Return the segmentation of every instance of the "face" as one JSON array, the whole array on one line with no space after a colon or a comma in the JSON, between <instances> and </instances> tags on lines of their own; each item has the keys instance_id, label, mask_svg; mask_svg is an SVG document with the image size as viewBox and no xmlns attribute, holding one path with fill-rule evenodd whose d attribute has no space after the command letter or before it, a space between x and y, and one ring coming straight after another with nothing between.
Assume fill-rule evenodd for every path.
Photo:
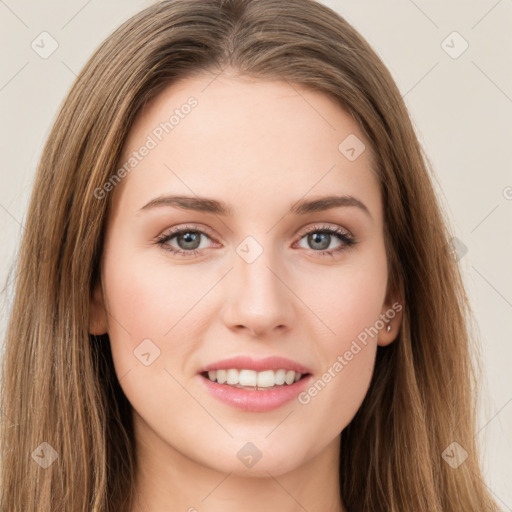
<instances>
[{"instance_id":1,"label":"face","mask_svg":"<svg viewBox=\"0 0 512 512\"><path fill-rule=\"evenodd\" d=\"M133 410L137 444L169 461L178 456L217 471L256 475L283 474L339 448L339 434L359 409L370 383L377 347L392 342L397 332L399 314L394 297L389 294L380 187L372 170L369 145L354 119L325 95L283 82L265 82L223 74L214 80L208 74L189 78L166 89L140 113L127 139L119 166L121 183L106 187L97 195L113 194L101 265L101 281L95 288L92 301L90 331L96 334L108 332L117 376Z\"/></svg>"}]
</instances>

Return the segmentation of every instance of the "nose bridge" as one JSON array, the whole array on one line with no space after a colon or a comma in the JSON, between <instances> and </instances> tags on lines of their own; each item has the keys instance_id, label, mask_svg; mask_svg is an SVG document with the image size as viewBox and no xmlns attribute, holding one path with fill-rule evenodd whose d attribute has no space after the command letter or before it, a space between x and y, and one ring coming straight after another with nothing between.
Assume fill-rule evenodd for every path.
<instances>
[{"instance_id":1,"label":"nose bridge","mask_svg":"<svg viewBox=\"0 0 512 512\"><path fill-rule=\"evenodd\" d=\"M293 295L284 284L286 280L283 274L284 265L277 259L275 250L271 245L272 234L265 236L247 236L236 248L236 255L229 285L229 295L226 321L233 326L238 325L243 325L254 331L262 332L283 325L289 327L293 309L292 305Z\"/></svg>"},{"instance_id":2,"label":"nose bridge","mask_svg":"<svg viewBox=\"0 0 512 512\"><path fill-rule=\"evenodd\" d=\"M267 304L270 301L275 300L276 296L282 294L282 283L280 283L275 274L277 269L283 267L275 258L276 251L271 244L272 235L265 236L261 235L257 238L253 236L247 236L236 248L237 257L234 270L237 281L240 285L240 290L243 296L245 290L250 291L249 297L253 300L265 299Z\"/></svg>"}]
</instances>

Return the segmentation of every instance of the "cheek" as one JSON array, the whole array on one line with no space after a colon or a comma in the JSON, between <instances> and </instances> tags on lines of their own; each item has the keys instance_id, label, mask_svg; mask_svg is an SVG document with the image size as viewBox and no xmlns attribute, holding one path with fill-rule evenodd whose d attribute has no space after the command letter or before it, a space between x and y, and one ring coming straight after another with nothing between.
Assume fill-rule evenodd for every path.
<instances>
[{"instance_id":1,"label":"cheek","mask_svg":"<svg viewBox=\"0 0 512 512\"><path fill-rule=\"evenodd\" d=\"M370 384L374 366L377 347L377 329L381 326L379 319L385 298L387 283L387 264L383 245L379 245L359 259L354 258L354 263L334 267L327 272L317 275L316 286L308 296L308 304L324 324L316 331L324 333L316 338L317 345L315 349L322 364L321 370L299 401L319 423L325 425L334 436L349 423L361 405Z\"/></svg>"},{"instance_id":2,"label":"cheek","mask_svg":"<svg viewBox=\"0 0 512 512\"><path fill-rule=\"evenodd\" d=\"M324 372L314 377L310 384L298 397L298 412L297 417L304 420L301 427L304 431L304 438L315 439L325 444L340 434L350 423L359 409L367 393L371 380L375 357L376 345L344 347L336 355L333 351L332 357L324 368ZM319 438L318 432L323 433Z\"/></svg>"},{"instance_id":3,"label":"cheek","mask_svg":"<svg viewBox=\"0 0 512 512\"><path fill-rule=\"evenodd\" d=\"M358 279L357 274L352 274L351 278L344 281L346 286L340 290L331 285L332 305L324 314L325 322L335 332L316 338L318 358L322 363L318 373L314 375L311 383L297 399L302 408L300 416L309 418L307 427L311 436L315 436L318 431L322 430L326 439L333 439L351 422L366 396L372 378L377 347L377 338L372 328L378 319L382 304L382 296L379 290L374 288L375 281L367 279Z\"/></svg>"},{"instance_id":4,"label":"cheek","mask_svg":"<svg viewBox=\"0 0 512 512\"><path fill-rule=\"evenodd\" d=\"M359 337L364 338L363 333L375 325L381 312L386 290L386 276L363 269L355 269L343 277L343 282L337 287L331 287L330 291L332 298L333 309L332 314L333 330L339 335L342 342Z\"/></svg>"},{"instance_id":5,"label":"cheek","mask_svg":"<svg viewBox=\"0 0 512 512\"><path fill-rule=\"evenodd\" d=\"M214 281L198 266L184 266L167 261L165 257L148 257L146 249L139 251L132 249L125 254L114 247L104 263L103 274L108 306L111 315L110 328L118 329L115 323L121 324L127 331L147 336L151 334L157 337L161 337L178 328L189 319L188 312L194 315L193 307L208 291Z\"/></svg>"},{"instance_id":6,"label":"cheek","mask_svg":"<svg viewBox=\"0 0 512 512\"><path fill-rule=\"evenodd\" d=\"M136 411L146 420L156 422L171 421L166 415L155 415L155 411L160 411L164 408L182 411L190 407L190 398L173 377L181 382L185 363L197 348L198 338L193 331L198 325L194 305L208 290L208 283L198 278L198 273L186 272L178 266L173 270L157 261L152 264L134 251L130 254L123 254L119 251L111 251L104 263L103 272L107 307L109 311L109 337L116 373L125 394ZM197 409L193 409L194 414L200 414Z\"/></svg>"},{"instance_id":7,"label":"cheek","mask_svg":"<svg viewBox=\"0 0 512 512\"><path fill-rule=\"evenodd\" d=\"M325 351L332 357L342 351L349 349L351 341L359 337L364 340L366 332L369 343L373 338L368 332L373 333L384 303L387 286L387 260L383 243L379 243L347 259L347 263L325 269L315 275L315 286L309 288L308 299L308 304L328 328L322 330L326 333Z\"/></svg>"},{"instance_id":8,"label":"cheek","mask_svg":"<svg viewBox=\"0 0 512 512\"><path fill-rule=\"evenodd\" d=\"M114 361L120 375L141 365L140 355L150 353L144 358L152 360L151 369L157 371L166 368L175 368L187 359L187 355L195 349L193 333L189 329L195 329L198 324L195 306L199 299L208 292L209 281L200 277L200 272L184 271L184 267L177 266L173 269L163 261L148 263L147 259L133 251L129 254L124 254L120 251L111 251L104 263L103 272L104 287L106 298L106 306L109 312L108 328ZM172 342L172 359L170 347Z\"/></svg>"}]
</instances>

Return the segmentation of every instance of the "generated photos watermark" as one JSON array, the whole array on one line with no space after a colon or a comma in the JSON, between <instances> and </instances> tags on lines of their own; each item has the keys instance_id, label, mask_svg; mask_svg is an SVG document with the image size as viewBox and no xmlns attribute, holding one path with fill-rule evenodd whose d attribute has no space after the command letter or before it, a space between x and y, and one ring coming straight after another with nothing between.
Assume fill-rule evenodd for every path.
<instances>
[{"instance_id":1,"label":"generated photos watermark","mask_svg":"<svg viewBox=\"0 0 512 512\"><path fill-rule=\"evenodd\" d=\"M402 311L402 305L396 301L385 313L380 315L378 320L371 326L364 328L352 342L349 348L342 355L338 355L334 363L323 373L321 377L308 387L308 389L300 393L297 398L301 404L306 405L326 387L328 383L332 381L354 358L367 345L369 337L374 337L385 327L387 322L395 317L397 312Z\"/></svg>"},{"instance_id":2,"label":"generated photos watermark","mask_svg":"<svg viewBox=\"0 0 512 512\"><path fill-rule=\"evenodd\" d=\"M167 120L162 122L151 131L147 136L145 141L137 150L133 151L123 165L104 183L102 187L99 187L94 190L94 196L98 199L103 199L107 196L108 192L112 191L118 183L138 165L163 139L168 134L178 126L182 120L186 118L194 108L198 105L198 100L192 96L187 99L187 102L176 108L171 116Z\"/></svg>"}]
</instances>

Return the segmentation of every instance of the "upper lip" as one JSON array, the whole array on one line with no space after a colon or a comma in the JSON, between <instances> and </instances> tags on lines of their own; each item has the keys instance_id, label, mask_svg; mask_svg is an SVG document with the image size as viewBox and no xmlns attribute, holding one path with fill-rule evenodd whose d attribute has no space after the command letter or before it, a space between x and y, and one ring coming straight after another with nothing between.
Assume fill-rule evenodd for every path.
<instances>
[{"instance_id":1,"label":"upper lip","mask_svg":"<svg viewBox=\"0 0 512 512\"><path fill-rule=\"evenodd\" d=\"M259 359L255 359L249 356L237 356L212 363L202 368L199 373L222 369L248 369L257 371L286 369L287 370L291 370L303 374L312 373L308 368L297 362L280 356L272 356Z\"/></svg>"}]
</instances>

